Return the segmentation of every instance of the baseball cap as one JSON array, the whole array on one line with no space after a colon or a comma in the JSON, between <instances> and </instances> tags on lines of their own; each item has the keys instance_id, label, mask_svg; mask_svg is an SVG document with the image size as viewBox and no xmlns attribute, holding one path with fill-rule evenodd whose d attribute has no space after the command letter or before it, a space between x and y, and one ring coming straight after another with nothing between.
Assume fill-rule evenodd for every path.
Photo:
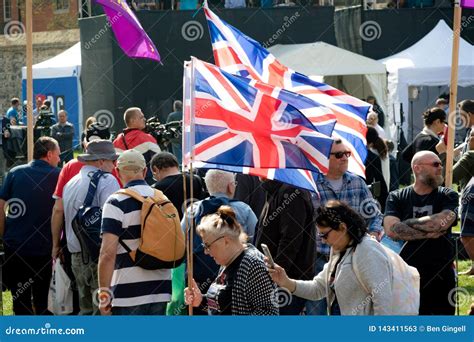
<instances>
[{"instance_id":1,"label":"baseball cap","mask_svg":"<svg viewBox=\"0 0 474 342\"><path fill-rule=\"evenodd\" d=\"M146 165L145 159L141 153L135 150L131 149L126 151L121 154L117 160L117 168L123 170L130 170L137 169L141 170L145 169Z\"/></svg>"}]
</instances>

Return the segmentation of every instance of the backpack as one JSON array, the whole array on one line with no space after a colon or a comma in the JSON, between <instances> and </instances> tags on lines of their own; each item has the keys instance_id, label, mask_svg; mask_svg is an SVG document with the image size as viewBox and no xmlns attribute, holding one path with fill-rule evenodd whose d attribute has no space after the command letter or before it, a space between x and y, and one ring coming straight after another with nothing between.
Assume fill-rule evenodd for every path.
<instances>
[{"instance_id":1,"label":"backpack","mask_svg":"<svg viewBox=\"0 0 474 342\"><path fill-rule=\"evenodd\" d=\"M177 210L169 199L160 190L154 190L154 197L144 197L130 189L125 189L117 191L117 193L126 195L142 203L141 214L141 234L138 249L132 250L119 238L119 242L128 253L135 265L148 270L167 269L175 268L183 262L185 254L185 239L184 234L181 228L179 217Z\"/></svg>"},{"instance_id":2,"label":"backpack","mask_svg":"<svg viewBox=\"0 0 474 342\"><path fill-rule=\"evenodd\" d=\"M90 177L91 179L85 200L82 206L80 207L72 221L72 228L79 241L82 253L82 259L85 265L90 261L97 262L99 257L101 242L101 225L102 207L96 206L91 206L96 193L100 178L104 175L104 171L98 170Z\"/></svg>"},{"instance_id":3,"label":"backpack","mask_svg":"<svg viewBox=\"0 0 474 342\"><path fill-rule=\"evenodd\" d=\"M399 255L389 248L375 241L381 247L391 262L393 271L392 276L392 301L391 306L393 310L392 315L419 315L420 295L420 276L418 270L414 267L408 265ZM358 271L355 260L357 255L354 250L352 260L353 270L359 283L366 292L371 296L370 292L361 280L360 274Z\"/></svg>"}]
</instances>

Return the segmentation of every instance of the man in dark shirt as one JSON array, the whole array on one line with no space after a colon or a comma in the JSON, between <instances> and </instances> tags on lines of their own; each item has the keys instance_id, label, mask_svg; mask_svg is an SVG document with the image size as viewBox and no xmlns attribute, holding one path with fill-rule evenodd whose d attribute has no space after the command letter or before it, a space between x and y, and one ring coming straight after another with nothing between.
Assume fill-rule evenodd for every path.
<instances>
[{"instance_id":1,"label":"man in dark shirt","mask_svg":"<svg viewBox=\"0 0 474 342\"><path fill-rule=\"evenodd\" d=\"M173 154L166 152L160 152L153 157L150 163L152 169L153 177L158 181L152 186L155 188L163 192L176 207L180 216L180 220L182 219L187 206L186 203L191 197L190 180L191 178L189 174L186 174L186 184L187 194L185 199L183 188L183 174L179 171L179 167L177 159ZM193 175L193 194L194 202L206 198L205 194L203 190L203 185L201 180L197 175Z\"/></svg>"},{"instance_id":2,"label":"man in dark shirt","mask_svg":"<svg viewBox=\"0 0 474 342\"><path fill-rule=\"evenodd\" d=\"M0 234L3 238L5 250L5 263L3 271L4 284L10 289L13 297L13 310L16 315L48 314L47 304L52 268L51 254L52 242L50 216L54 203L53 194L60 171L57 167L60 160L60 149L57 141L49 137L41 137L35 143L33 153L33 162L13 168L7 175L0 193Z\"/></svg>"},{"instance_id":3,"label":"man in dark shirt","mask_svg":"<svg viewBox=\"0 0 474 342\"><path fill-rule=\"evenodd\" d=\"M314 277L315 249L315 230L314 211L309 192L277 181L265 180L262 185L266 193L266 202L259 219L255 246L260 249L262 243L267 245L276 263L284 268L290 277L297 279L309 280ZM293 296L290 303L283 303L280 309L280 315L299 315L307 302L304 298Z\"/></svg>"},{"instance_id":4,"label":"man in dark shirt","mask_svg":"<svg viewBox=\"0 0 474 342\"><path fill-rule=\"evenodd\" d=\"M61 110L58 114L58 123L51 127L51 136L58 141L61 151L61 164L66 163L74 158L73 153L73 147L74 127L71 123L67 121L67 111Z\"/></svg>"},{"instance_id":5,"label":"man in dark shirt","mask_svg":"<svg viewBox=\"0 0 474 342\"><path fill-rule=\"evenodd\" d=\"M442 110L438 108L431 108L423 113L424 127L422 131L414 138L412 143L405 148L402 153L402 157L406 162L410 163L416 152L427 150L439 155L441 151L438 151L437 146L440 142L438 134L444 131L446 119L446 113Z\"/></svg>"},{"instance_id":6,"label":"man in dark shirt","mask_svg":"<svg viewBox=\"0 0 474 342\"><path fill-rule=\"evenodd\" d=\"M177 100L173 102L173 112L169 113L166 122L167 123L182 121L183 119L183 108L182 110L183 105L181 101ZM180 138L178 139L172 139L171 142L172 153L178 158L181 159L182 153L182 148L181 146L182 142Z\"/></svg>"},{"instance_id":7,"label":"man in dark shirt","mask_svg":"<svg viewBox=\"0 0 474 342\"><path fill-rule=\"evenodd\" d=\"M411 186L392 192L387 199L384 223L385 234L392 239L406 241L400 253L403 259L410 265L417 268L420 274L420 315L453 315L455 311L452 302L453 290L455 286L455 275L453 267L454 252L451 237L451 228L456 222L456 209L458 205L458 194L451 189L440 186L443 182L441 161L437 155L429 151L422 151L415 154L412 160L412 169L415 176L415 183Z\"/></svg>"}]
</instances>

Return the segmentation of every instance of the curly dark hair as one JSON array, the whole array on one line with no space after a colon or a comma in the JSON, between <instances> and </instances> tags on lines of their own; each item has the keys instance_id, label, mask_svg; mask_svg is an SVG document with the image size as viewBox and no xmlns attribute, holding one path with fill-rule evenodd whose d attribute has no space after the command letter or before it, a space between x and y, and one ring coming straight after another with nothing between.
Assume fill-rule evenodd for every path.
<instances>
[{"instance_id":1,"label":"curly dark hair","mask_svg":"<svg viewBox=\"0 0 474 342\"><path fill-rule=\"evenodd\" d=\"M361 215L360 215L348 205L342 201L332 200L327 202L325 206L322 206L317 209L318 216L316 220L316 225L324 227L329 227L335 230L340 230L340 224L344 222L347 227L347 232L356 244L360 243L362 239L367 232L367 224Z\"/></svg>"},{"instance_id":2,"label":"curly dark hair","mask_svg":"<svg viewBox=\"0 0 474 342\"><path fill-rule=\"evenodd\" d=\"M424 112L422 116L424 123L426 126L431 125L434 121L438 119L443 122L447 121L446 120L446 115L445 111L439 108L435 107L429 109Z\"/></svg>"}]
</instances>

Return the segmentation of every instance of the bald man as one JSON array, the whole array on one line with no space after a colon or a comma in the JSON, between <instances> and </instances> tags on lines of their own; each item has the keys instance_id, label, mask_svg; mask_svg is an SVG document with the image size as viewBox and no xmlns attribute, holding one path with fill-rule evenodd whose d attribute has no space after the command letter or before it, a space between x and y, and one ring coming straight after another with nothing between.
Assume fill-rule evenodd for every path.
<instances>
[{"instance_id":1,"label":"bald man","mask_svg":"<svg viewBox=\"0 0 474 342\"><path fill-rule=\"evenodd\" d=\"M440 186L443 182L443 169L439 157L431 151L420 151L414 155L411 165L415 179L414 184L405 188L391 192L387 200L384 221L385 232L391 239L406 241L399 255L410 265L417 268L420 274L420 315L454 315L455 308L452 304L452 291L455 287L455 275L453 267L454 251L451 236L451 227L456 224L457 217L456 210L458 203L458 195L454 190Z\"/></svg>"},{"instance_id":2,"label":"bald man","mask_svg":"<svg viewBox=\"0 0 474 342\"><path fill-rule=\"evenodd\" d=\"M146 119L141 109L137 107L131 107L126 110L124 114L124 120L126 127L117 137L113 142L116 152L120 154L127 150L134 149L141 153L145 159L147 166L147 174L145 180L150 185L154 183L153 175L151 171L150 162L153 156L157 153L161 152L161 150L157 143L156 139L151 135L143 131L145 130L146 124Z\"/></svg>"}]
</instances>

